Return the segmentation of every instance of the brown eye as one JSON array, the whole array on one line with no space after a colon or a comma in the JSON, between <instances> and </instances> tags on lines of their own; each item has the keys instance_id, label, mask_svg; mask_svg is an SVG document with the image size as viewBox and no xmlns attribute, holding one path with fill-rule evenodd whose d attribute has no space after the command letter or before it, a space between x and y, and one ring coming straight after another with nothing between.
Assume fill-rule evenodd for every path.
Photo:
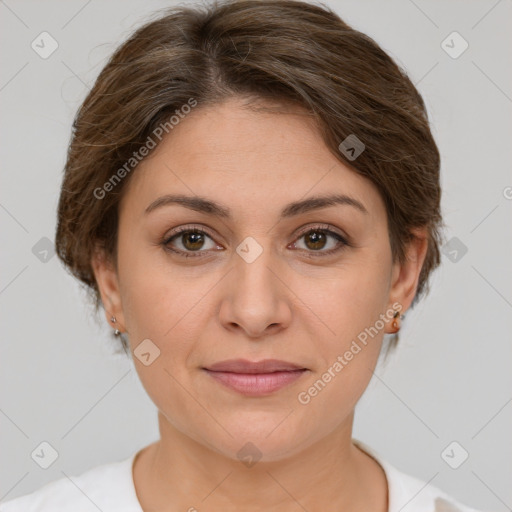
<instances>
[{"instance_id":1,"label":"brown eye","mask_svg":"<svg viewBox=\"0 0 512 512\"><path fill-rule=\"evenodd\" d=\"M188 250L194 251L201 249L204 243L204 234L196 231L190 231L184 233L180 235L183 246Z\"/></svg>"},{"instance_id":2,"label":"brown eye","mask_svg":"<svg viewBox=\"0 0 512 512\"><path fill-rule=\"evenodd\" d=\"M185 228L179 230L162 242L165 249L186 257L193 256L201 256L210 249L216 248L217 246L211 237L205 231L198 229ZM210 245L208 247L208 241L210 241Z\"/></svg>"},{"instance_id":3,"label":"brown eye","mask_svg":"<svg viewBox=\"0 0 512 512\"><path fill-rule=\"evenodd\" d=\"M327 237L325 233L320 231L311 231L305 235L304 234L305 239L305 243L308 248L313 250L317 250L321 249L325 246L327 241Z\"/></svg>"},{"instance_id":4,"label":"brown eye","mask_svg":"<svg viewBox=\"0 0 512 512\"><path fill-rule=\"evenodd\" d=\"M331 254L339 251L350 244L340 235L329 229L319 227L310 229L299 236L298 241L293 244L297 248L305 251L308 256L322 256ZM300 248L299 240L304 240L303 245L305 246Z\"/></svg>"}]
</instances>

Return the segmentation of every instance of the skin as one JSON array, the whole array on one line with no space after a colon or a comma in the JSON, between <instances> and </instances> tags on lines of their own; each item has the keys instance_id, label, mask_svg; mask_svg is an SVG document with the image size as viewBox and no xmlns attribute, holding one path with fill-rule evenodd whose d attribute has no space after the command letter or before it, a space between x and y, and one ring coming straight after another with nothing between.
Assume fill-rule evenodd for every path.
<instances>
[{"instance_id":1,"label":"skin","mask_svg":"<svg viewBox=\"0 0 512 512\"><path fill-rule=\"evenodd\" d=\"M370 382L385 332L393 332L391 321L305 406L296 397L317 381L350 346L352 341L398 301L404 313L413 301L427 246L424 230L416 230L417 239L408 246L406 263L392 262L385 205L374 185L335 157L325 145L309 116L301 110L277 112L248 109L241 97L223 103L194 109L137 168L127 185L120 207L117 268L98 251L92 262L108 320L115 314L118 329L127 333L132 350L149 337L161 353L148 367L133 357L140 380L157 408L161 439L138 452L133 468L134 484L143 510L264 511L333 510L368 510L386 512L388 503L386 476L378 463L351 442L355 405ZM309 370L296 381L277 392L261 397L247 397L221 385L201 368L233 357L255 361L272 358L293 362ZM166 193L206 197L231 209L232 219L222 219L178 205L167 205L145 214L146 207ZM334 193L345 194L363 203L367 214L349 205L335 205L280 220L279 213L290 202ZM328 223L334 232L346 236L352 243L331 255L321 256L340 242L330 236L318 247L298 230ZM202 246L181 235L168 245L193 255L187 258L166 251L163 244L179 226L207 229ZM264 251L250 264L235 251L247 236L253 237ZM250 440L262 454L260 460L250 468L241 463L236 453Z\"/></svg>"}]
</instances>

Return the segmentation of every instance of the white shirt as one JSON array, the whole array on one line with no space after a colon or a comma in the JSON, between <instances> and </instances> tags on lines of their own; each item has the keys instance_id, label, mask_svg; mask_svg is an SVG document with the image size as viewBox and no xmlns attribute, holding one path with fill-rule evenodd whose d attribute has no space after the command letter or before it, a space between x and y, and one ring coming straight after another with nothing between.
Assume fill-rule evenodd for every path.
<instances>
[{"instance_id":1,"label":"white shirt","mask_svg":"<svg viewBox=\"0 0 512 512\"><path fill-rule=\"evenodd\" d=\"M133 480L132 466L137 452L122 461L105 464L93 468L77 476L70 477L72 481L65 477L47 484L31 493L0 504L0 512L99 512L143 512L137 497ZM382 466L388 480L388 512L480 512L453 499L437 488L412 476L403 473L377 455L375 451L360 441L353 439L355 444L373 458ZM202 509L198 504L197 510Z\"/></svg>"}]
</instances>

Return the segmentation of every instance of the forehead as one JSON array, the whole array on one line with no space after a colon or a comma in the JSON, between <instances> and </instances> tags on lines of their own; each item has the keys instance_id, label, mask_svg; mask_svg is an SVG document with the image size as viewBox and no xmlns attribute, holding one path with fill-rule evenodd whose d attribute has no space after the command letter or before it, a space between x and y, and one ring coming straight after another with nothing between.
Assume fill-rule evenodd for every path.
<instances>
[{"instance_id":1,"label":"forehead","mask_svg":"<svg viewBox=\"0 0 512 512\"><path fill-rule=\"evenodd\" d=\"M181 159L192 162L207 159L213 162L222 161L224 165L231 163L236 164L236 169L245 169L250 167L255 171L279 171L275 164L280 163L284 170L309 154L309 161L324 154L327 150L310 113L297 106L280 106L269 104L246 104L242 99L231 99L219 104L198 108L180 122L156 151L167 152L179 150ZM250 165L240 165L246 160ZM269 163L273 168L265 168Z\"/></svg>"},{"instance_id":2,"label":"forehead","mask_svg":"<svg viewBox=\"0 0 512 512\"><path fill-rule=\"evenodd\" d=\"M380 208L380 214L384 206L374 185L334 156L325 144L310 114L296 106L292 111L269 104L267 109L255 110L247 107L242 100L229 100L221 104L198 107L182 119L152 152L137 168L124 195L123 201L146 206L164 193L177 193L222 198L221 202L233 205L233 210L250 208L250 203L278 206L300 198L337 193L350 195L370 209Z\"/></svg>"}]
</instances>

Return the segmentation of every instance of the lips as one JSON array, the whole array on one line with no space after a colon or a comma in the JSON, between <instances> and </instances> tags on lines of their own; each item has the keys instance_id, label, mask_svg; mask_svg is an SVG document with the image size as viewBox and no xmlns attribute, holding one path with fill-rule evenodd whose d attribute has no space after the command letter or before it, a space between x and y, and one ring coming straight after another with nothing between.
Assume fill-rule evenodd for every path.
<instances>
[{"instance_id":1,"label":"lips","mask_svg":"<svg viewBox=\"0 0 512 512\"><path fill-rule=\"evenodd\" d=\"M216 363L206 367L207 370L219 372L225 372L249 374L266 374L276 372L300 370L304 370L305 368L296 364L280 360L272 359L268 359L256 362L252 362L244 359L234 359Z\"/></svg>"},{"instance_id":2,"label":"lips","mask_svg":"<svg viewBox=\"0 0 512 512\"><path fill-rule=\"evenodd\" d=\"M293 363L279 360L271 359L255 362L242 359L235 359L216 363L202 369L217 382L230 389L247 396L263 396L271 394L299 379L303 374L307 373L308 369Z\"/></svg>"}]
</instances>

